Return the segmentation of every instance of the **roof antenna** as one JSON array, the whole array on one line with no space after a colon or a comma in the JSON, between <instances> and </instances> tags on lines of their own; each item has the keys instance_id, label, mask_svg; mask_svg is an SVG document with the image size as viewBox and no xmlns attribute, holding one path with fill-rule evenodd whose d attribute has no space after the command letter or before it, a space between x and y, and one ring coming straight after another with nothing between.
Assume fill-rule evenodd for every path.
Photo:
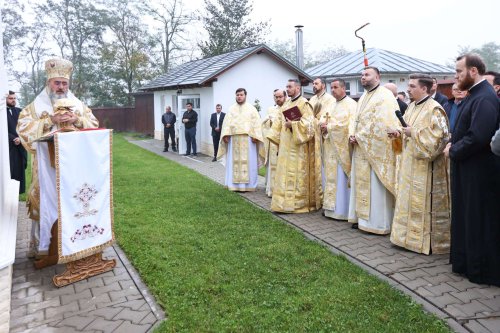
<instances>
[{"instance_id":1,"label":"roof antenna","mask_svg":"<svg viewBox=\"0 0 500 333\"><path fill-rule=\"evenodd\" d=\"M361 39L362 43L362 48L364 56L364 66L367 67L368 65L368 59L366 55L366 53L365 40L361 37L357 35L357 32L365 27L371 23L367 23L363 25L356 30L355 31L355 36L360 39Z\"/></svg>"}]
</instances>

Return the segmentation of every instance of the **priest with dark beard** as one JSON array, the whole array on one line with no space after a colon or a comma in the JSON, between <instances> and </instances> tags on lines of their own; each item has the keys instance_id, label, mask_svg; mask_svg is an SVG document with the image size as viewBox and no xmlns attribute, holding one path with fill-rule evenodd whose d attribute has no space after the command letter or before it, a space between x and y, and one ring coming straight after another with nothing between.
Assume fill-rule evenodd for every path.
<instances>
[{"instance_id":1,"label":"priest with dark beard","mask_svg":"<svg viewBox=\"0 0 500 333\"><path fill-rule=\"evenodd\" d=\"M493 89L483 77L485 70L485 64L477 54L467 54L457 58L455 78L459 89L469 93L462 103L452 134L452 139L445 149L445 154L451 159L451 182L452 204L451 231L451 251L450 260L453 272L465 275L473 283L486 284L500 286L500 207L499 203L500 193L500 157L493 154L490 148L490 141L500 123L500 106L499 101Z\"/></svg>"}]
</instances>

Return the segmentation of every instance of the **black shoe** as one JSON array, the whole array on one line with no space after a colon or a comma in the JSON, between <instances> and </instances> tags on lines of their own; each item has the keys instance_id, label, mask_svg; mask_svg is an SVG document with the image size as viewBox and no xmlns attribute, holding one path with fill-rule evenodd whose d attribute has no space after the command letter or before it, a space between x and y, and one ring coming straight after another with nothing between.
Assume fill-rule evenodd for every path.
<instances>
[{"instance_id":1,"label":"black shoe","mask_svg":"<svg viewBox=\"0 0 500 333\"><path fill-rule=\"evenodd\" d=\"M189 153L185 153L185 154L182 155L184 156L189 156L190 154Z\"/></svg>"},{"instance_id":2,"label":"black shoe","mask_svg":"<svg viewBox=\"0 0 500 333\"><path fill-rule=\"evenodd\" d=\"M217 160L215 156L212 160L212 162L216 162Z\"/></svg>"},{"instance_id":3,"label":"black shoe","mask_svg":"<svg viewBox=\"0 0 500 333\"><path fill-rule=\"evenodd\" d=\"M195 153L192 155L195 157L197 157L197 154Z\"/></svg>"},{"instance_id":4,"label":"black shoe","mask_svg":"<svg viewBox=\"0 0 500 333\"><path fill-rule=\"evenodd\" d=\"M355 224L352 224L351 228L354 229L358 229L358 223L353 223Z\"/></svg>"},{"instance_id":5,"label":"black shoe","mask_svg":"<svg viewBox=\"0 0 500 333\"><path fill-rule=\"evenodd\" d=\"M175 148L173 148L173 152L177 152L177 149Z\"/></svg>"},{"instance_id":6,"label":"black shoe","mask_svg":"<svg viewBox=\"0 0 500 333\"><path fill-rule=\"evenodd\" d=\"M166 149L163 149L163 152L168 152L168 148L164 148Z\"/></svg>"}]
</instances>

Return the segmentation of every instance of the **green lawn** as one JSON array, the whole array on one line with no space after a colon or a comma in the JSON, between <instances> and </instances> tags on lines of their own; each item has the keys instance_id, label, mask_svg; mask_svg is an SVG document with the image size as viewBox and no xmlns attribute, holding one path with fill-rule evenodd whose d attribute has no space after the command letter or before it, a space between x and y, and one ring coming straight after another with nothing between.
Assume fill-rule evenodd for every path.
<instances>
[{"instance_id":1,"label":"green lawn","mask_svg":"<svg viewBox=\"0 0 500 333\"><path fill-rule=\"evenodd\" d=\"M122 135L114 135L114 176L115 230L119 243L169 317L161 326L159 332L436 332L450 332L445 323L426 313L409 298L347 261L344 257L336 256L320 245L305 238L302 234L278 220L270 213L257 208L240 197L189 169L126 142Z\"/></svg>"}]
</instances>

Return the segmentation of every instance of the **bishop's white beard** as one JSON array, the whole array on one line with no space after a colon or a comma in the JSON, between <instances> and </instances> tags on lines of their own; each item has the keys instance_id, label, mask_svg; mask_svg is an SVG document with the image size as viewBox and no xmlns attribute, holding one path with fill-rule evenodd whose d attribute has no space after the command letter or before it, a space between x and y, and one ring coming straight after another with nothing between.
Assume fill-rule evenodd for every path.
<instances>
[{"instance_id":1,"label":"bishop's white beard","mask_svg":"<svg viewBox=\"0 0 500 333\"><path fill-rule=\"evenodd\" d=\"M51 101L51 104L54 105L54 103L58 100L63 98L67 98L67 93L59 94L53 93L55 92L50 91L49 93L49 97Z\"/></svg>"}]
</instances>

